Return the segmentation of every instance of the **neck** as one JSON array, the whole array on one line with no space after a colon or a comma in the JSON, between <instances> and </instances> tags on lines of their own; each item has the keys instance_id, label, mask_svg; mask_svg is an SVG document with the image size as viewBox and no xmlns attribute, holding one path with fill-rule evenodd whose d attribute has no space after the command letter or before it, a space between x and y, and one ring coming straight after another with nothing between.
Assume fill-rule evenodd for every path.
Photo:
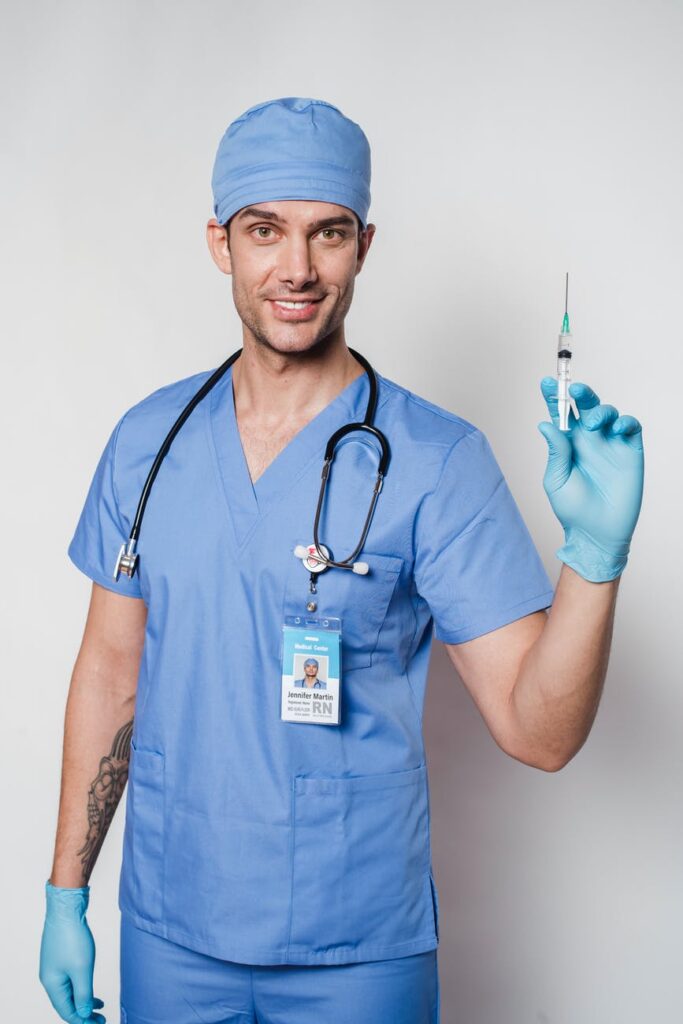
<instances>
[{"instance_id":1,"label":"neck","mask_svg":"<svg viewBox=\"0 0 683 1024\"><path fill-rule=\"evenodd\" d=\"M307 422L320 412L365 370L351 354L343 338L339 337L334 343L317 345L313 350L299 353L279 353L245 337L242 353L232 367L232 379L236 412L244 420L250 417L256 418L262 423L277 426L288 420Z\"/></svg>"}]
</instances>

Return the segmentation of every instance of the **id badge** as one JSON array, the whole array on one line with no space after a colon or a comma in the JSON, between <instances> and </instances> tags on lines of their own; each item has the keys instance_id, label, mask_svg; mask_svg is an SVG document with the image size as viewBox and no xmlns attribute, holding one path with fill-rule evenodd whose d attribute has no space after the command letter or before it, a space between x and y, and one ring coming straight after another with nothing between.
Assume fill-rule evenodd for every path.
<instances>
[{"instance_id":1,"label":"id badge","mask_svg":"<svg viewBox=\"0 0 683 1024\"><path fill-rule=\"evenodd\" d=\"M341 619L332 617L316 617L309 615L285 615L283 627L283 650L281 692L281 720L306 724L340 725L341 672Z\"/></svg>"}]
</instances>

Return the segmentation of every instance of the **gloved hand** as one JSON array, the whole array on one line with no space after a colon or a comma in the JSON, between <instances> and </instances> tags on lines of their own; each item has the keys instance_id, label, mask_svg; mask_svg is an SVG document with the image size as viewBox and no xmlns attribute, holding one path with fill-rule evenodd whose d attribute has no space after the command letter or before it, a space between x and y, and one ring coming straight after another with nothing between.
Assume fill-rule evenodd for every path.
<instances>
[{"instance_id":1,"label":"gloved hand","mask_svg":"<svg viewBox=\"0 0 683 1024\"><path fill-rule=\"evenodd\" d=\"M59 1016L70 1024L104 1024L106 1019L102 1014L93 1012L93 1008L102 1008L104 1004L102 1000L93 996L93 977L95 954L95 943L85 917L88 905L90 887L74 888L55 887L46 881L46 914L41 942L39 978Z\"/></svg>"},{"instance_id":2,"label":"gloved hand","mask_svg":"<svg viewBox=\"0 0 683 1024\"><path fill-rule=\"evenodd\" d=\"M626 566L631 540L642 504L644 461L641 424L634 416L621 415L613 405L601 405L598 396L585 383L573 382L568 389L579 410L579 421L570 411L568 432L560 431L558 424L557 379L547 376L540 383L552 421L537 424L548 444L548 461L543 484L553 509L565 531L565 543L555 554L588 581L607 582L620 575Z\"/></svg>"}]
</instances>

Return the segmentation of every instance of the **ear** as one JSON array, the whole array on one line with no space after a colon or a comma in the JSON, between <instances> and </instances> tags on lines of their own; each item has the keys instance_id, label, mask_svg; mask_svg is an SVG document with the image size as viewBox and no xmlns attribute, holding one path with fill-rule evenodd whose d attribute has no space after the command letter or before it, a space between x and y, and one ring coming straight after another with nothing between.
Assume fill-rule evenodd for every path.
<instances>
[{"instance_id":1,"label":"ear","mask_svg":"<svg viewBox=\"0 0 683 1024\"><path fill-rule=\"evenodd\" d=\"M355 274L357 275L361 270L368 251L376 230L376 225L369 223L365 231L360 235L358 248L357 263Z\"/></svg>"},{"instance_id":2,"label":"ear","mask_svg":"<svg viewBox=\"0 0 683 1024\"><path fill-rule=\"evenodd\" d=\"M206 233L207 243L213 260L217 267L224 273L230 275L232 272L232 266L230 252L228 246L226 229L213 217L207 222Z\"/></svg>"}]
</instances>

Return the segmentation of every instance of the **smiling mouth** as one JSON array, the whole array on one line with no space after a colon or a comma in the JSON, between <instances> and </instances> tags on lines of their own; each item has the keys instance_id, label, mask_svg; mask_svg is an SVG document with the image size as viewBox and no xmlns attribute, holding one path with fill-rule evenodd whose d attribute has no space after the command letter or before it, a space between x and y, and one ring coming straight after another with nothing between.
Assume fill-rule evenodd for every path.
<instances>
[{"instance_id":1,"label":"smiling mouth","mask_svg":"<svg viewBox=\"0 0 683 1024\"><path fill-rule=\"evenodd\" d=\"M304 322L312 319L317 316L317 306L322 302L322 297L317 299L294 300L288 299L273 299L269 300L275 318L284 322Z\"/></svg>"},{"instance_id":2,"label":"smiling mouth","mask_svg":"<svg viewBox=\"0 0 683 1024\"><path fill-rule=\"evenodd\" d=\"M303 309L322 300L320 299L292 300L280 300L276 299L271 301L278 307L286 309Z\"/></svg>"}]
</instances>

